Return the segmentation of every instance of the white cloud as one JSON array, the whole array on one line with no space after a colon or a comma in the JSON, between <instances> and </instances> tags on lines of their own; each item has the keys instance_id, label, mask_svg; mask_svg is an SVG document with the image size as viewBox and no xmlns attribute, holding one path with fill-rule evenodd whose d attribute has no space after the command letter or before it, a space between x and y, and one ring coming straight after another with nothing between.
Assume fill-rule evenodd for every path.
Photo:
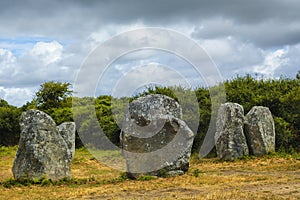
<instances>
[{"instance_id":1,"label":"white cloud","mask_svg":"<svg viewBox=\"0 0 300 200\"><path fill-rule=\"evenodd\" d=\"M0 49L0 66L8 65L15 62L16 59L15 56L12 54L13 53L5 49Z\"/></svg>"},{"instance_id":2,"label":"white cloud","mask_svg":"<svg viewBox=\"0 0 300 200\"><path fill-rule=\"evenodd\" d=\"M60 61L62 58L63 46L59 43L57 41L54 41L50 42L39 42L35 44L33 48L29 52L33 58L36 58L40 60L46 65Z\"/></svg>"},{"instance_id":3,"label":"white cloud","mask_svg":"<svg viewBox=\"0 0 300 200\"><path fill-rule=\"evenodd\" d=\"M288 63L285 64L284 67L282 67L277 70L277 74L280 75L282 75L294 78L299 70L300 70L300 42L299 44L286 47L287 51L285 57L288 58Z\"/></svg>"},{"instance_id":4,"label":"white cloud","mask_svg":"<svg viewBox=\"0 0 300 200\"><path fill-rule=\"evenodd\" d=\"M262 63L264 59L264 55L262 49L259 48L250 43L246 43L238 40L229 36L229 37L210 39L200 40L199 43L201 47L203 47L211 58L216 64L225 79L236 75L237 74L241 75L247 73L251 73L252 68L250 69L251 66L256 65Z\"/></svg>"},{"instance_id":5,"label":"white cloud","mask_svg":"<svg viewBox=\"0 0 300 200\"><path fill-rule=\"evenodd\" d=\"M67 65L63 63L65 59L70 59L70 54L64 51L64 47L56 41L50 42L38 42L34 44L32 48L25 51L19 56L15 56L10 50L0 49L0 98L3 98L11 104L19 106L23 105L27 101L32 100L33 95L39 85L47 81L52 81L50 80L65 82L73 82L77 71L78 66Z\"/></svg>"},{"instance_id":6,"label":"white cloud","mask_svg":"<svg viewBox=\"0 0 300 200\"><path fill-rule=\"evenodd\" d=\"M133 67L132 70L128 71L124 76L120 78L116 84L113 89L113 95L121 97L122 96L130 96L143 87L148 86L151 84L156 84L164 86L169 86L180 85L187 88L191 86L189 84L182 75L173 69L169 67L158 64L153 62L146 65Z\"/></svg>"},{"instance_id":7,"label":"white cloud","mask_svg":"<svg viewBox=\"0 0 300 200\"><path fill-rule=\"evenodd\" d=\"M274 75L276 71L279 68L287 64L289 60L286 56L287 54L287 50L284 49L280 49L273 52L267 53L264 60L262 64L254 66L253 69L254 72L257 73L264 75L265 78L275 78Z\"/></svg>"},{"instance_id":8,"label":"white cloud","mask_svg":"<svg viewBox=\"0 0 300 200\"><path fill-rule=\"evenodd\" d=\"M37 88L8 88L0 87L0 98L4 99L10 103L8 104L11 104L17 106L22 106L27 101L31 101Z\"/></svg>"},{"instance_id":9,"label":"white cloud","mask_svg":"<svg viewBox=\"0 0 300 200\"><path fill-rule=\"evenodd\" d=\"M232 57L233 48L229 41L226 39L210 39L206 40L202 40L204 41L200 42L200 46L202 46L208 53L213 59L217 59L218 60L222 59L224 60L230 58L231 55Z\"/></svg>"},{"instance_id":10,"label":"white cloud","mask_svg":"<svg viewBox=\"0 0 300 200\"><path fill-rule=\"evenodd\" d=\"M141 22L135 22L137 23L132 23L123 25L119 24L108 24L102 27L96 31L94 31L88 36L86 41L84 45L91 50L93 49L102 43L118 34L120 34L126 31L135 30L133 29L142 28L146 26Z\"/></svg>"},{"instance_id":11,"label":"white cloud","mask_svg":"<svg viewBox=\"0 0 300 200\"><path fill-rule=\"evenodd\" d=\"M15 73L16 58L11 51L4 49L0 49L0 77L1 75L0 84L3 81L5 81L5 77L14 75Z\"/></svg>"},{"instance_id":12,"label":"white cloud","mask_svg":"<svg viewBox=\"0 0 300 200\"><path fill-rule=\"evenodd\" d=\"M5 69L8 69L15 65L16 59L16 58L11 51L5 49L1 49L0 47L0 69L1 71Z\"/></svg>"}]
</instances>

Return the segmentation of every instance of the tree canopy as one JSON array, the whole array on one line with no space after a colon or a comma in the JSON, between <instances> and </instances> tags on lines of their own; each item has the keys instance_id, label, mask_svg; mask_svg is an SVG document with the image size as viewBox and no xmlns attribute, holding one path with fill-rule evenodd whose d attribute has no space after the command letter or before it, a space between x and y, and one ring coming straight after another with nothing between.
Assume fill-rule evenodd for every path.
<instances>
[{"instance_id":1,"label":"tree canopy","mask_svg":"<svg viewBox=\"0 0 300 200\"><path fill-rule=\"evenodd\" d=\"M37 108L43 110L47 110L55 108L64 107L64 105L63 105L71 95L73 91L69 89L70 83L65 83L50 81L51 82L46 82L41 85L40 84L40 88L36 93L36 98L35 96L37 107Z\"/></svg>"}]
</instances>

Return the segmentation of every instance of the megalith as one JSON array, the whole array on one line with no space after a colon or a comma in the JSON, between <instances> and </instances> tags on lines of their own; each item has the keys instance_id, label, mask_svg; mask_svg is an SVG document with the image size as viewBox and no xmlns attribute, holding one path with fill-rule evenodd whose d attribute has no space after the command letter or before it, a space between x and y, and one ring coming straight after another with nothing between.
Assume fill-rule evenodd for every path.
<instances>
[{"instance_id":1,"label":"megalith","mask_svg":"<svg viewBox=\"0 0 300 200\"><path fill-rule=\"evenodd\" d=\"M148 95L137 99L130 103L125 117L120 137L121 144L126 161L127 171L130 176L135 178L141 175L155 175L157 176L182 174L188 170L192 144L195 135L182 119L182 110L179 104L173 99L164 95L154 94L156 95Z\"/></svg>"},{"instance_id":2,"label":"megalith","mask_svg":"<svg viewBox=\"0 0 300 200\"><path fill-rule=\"evenodd\" d=\"M261 106L254 106L248 113L245 117L245 126L244 128L250 153L256 156L260 156L275 151L275 127L273 118L269 108Z\"/></svg>"},{"instance_id":3,"label":"megalith","mask_svg":"<svg viewBox=\"0 0 300 200\"><path fill-rule=\"evenodd\" d=\"M74 155L75 139L75 123L73 122L63 124L57 127L54 121L50 116L43 112L38 110L28 110L21 115L20 124L21 131L19 144L12 170L15 179L20 180L25 179L46 178L54 180L60 179L66 177L71 178L70 163Z\"/></svg>"},{"instance_id":4,"label":"megalith","mask_svg":"<svg viewBox=\"0 0 300 200\"><path fill-rule=\"evenodd\" d=\"M216 130L215 139L216 149L218 157L222 160L231 161L237 158L240 158L244 156L250 154L247 146L246 139L243 128L244 122L244 111L242 106L236 103L226 103L221 105L218 111L216 126Z\"/></svg>"}]
</instances>

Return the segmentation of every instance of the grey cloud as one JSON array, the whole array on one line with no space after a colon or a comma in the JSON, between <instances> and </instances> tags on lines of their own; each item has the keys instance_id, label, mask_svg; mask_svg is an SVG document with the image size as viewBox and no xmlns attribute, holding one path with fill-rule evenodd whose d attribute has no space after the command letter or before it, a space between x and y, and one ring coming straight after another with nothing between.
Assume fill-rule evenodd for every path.
<instances>
[{"instance_id":1,"label":"grey cloud","mask_svg":"<svg viewBox=\"0 0 300 200\"><path fill-rule=\"evenodd\" d=\"M196 26L192 35L194 38L209 39L227 37L232 37L237 38L244 42L248 43L252 43L260 47L265 48L276 47L284 45L291 45L295 44L300 43L300 17L299 21L295 21L287 22L281 20L273 21L275 20L264 21L260 23L254 24L237 24L232 20L220 18L217 18L204 21L197 27Z\"/></svg>"},{"instance_id":2,"label":"grey cloud","mask_svg":"<svg viewBox=\"0 0 300 200\"><path fill-rule=\"evenodd\" d=\"M61 61L46 67L29 56L23 55L36 43L25 44L17 41L13 44L4 40L0 41L0 49L5 49L11 51L20 50L12 67L7 68L7 64L0 64L0 86L7 88L15 87L26 88L38 85L48 80L57 80L73 82L80 65L91 49L113 35L129 29L138 24L142 26L151 26L167 28L173 28L178 31L182 30L188 37L194 28L192 35L199 44L207 48L208 53L218 65L224 78L230 77L235 73L253 72L253 66L260 65L264 62L264 57L268 52L272 52L278 49L290 48L286 56L289 60L286 65L278 68L275 74L283 74L292 75L296 72L300 62L299 58L300 30L300 1L292 0L283 1L279 0L258 0L248 1L234 0L228 1L206 0L173 0L168 1L154 0L150 1L142 0L113 1L109 0L69 0L57 0L45 1L28 0L20 1L13 0L9 1L0 1L0 38L14 38L24 36L33 38L42 37L48 41L57 40L64 48ZM190 76L186 66L180 66L179 62L163 56L157 56L155 62L166 65L173 65L177 70L186 71L188 77L194 81L195 77ZM134 64L129 58L121 65ZM91 38L92 33L100 33L99 38ZM121 46L120 41L115 47L111 47L112 52ZM147 59L147 56L138 55L140 60ZM118 74L109 74L109 78L116 78ZM2 55L0 63L8 59ZM156 38L159 43L164 42L159 40L160 34ZM191 57L199 56L190 52ZM11 90L4 90L13 94Z\"/></svg>"},{"instance_id":3,"label":"grey cloud","mask_svg":"<svg viewBox=\"0 0 300 200\"><path fill-rule=\"evenodd\" d=\"M50 35L56 38L65 38L71 37L81 39L97 27L100 28L108 24L129 24L137 21L141 21L150 26L163 26L171 24L184 23L193 26L199 26L203 21L218 17L233 21L237 29L241 26L250 28L250 32L255 34L256 26L268 21L275 22L271 27L265 26L268 35L271 31L276 37L276 31L281 30L279 34L286 29L287 33L280 37L290 38L285 43L299 42L299 29L294 30L290 27L285 25L300 21L300 2L293 0L284 1L276 0L270 0L262 1L258 0L250 1L244 1L236 0L228 1L204 0L200 1L196 0L190 0L184 1L180 0L166 1L153 0L151 1L142 0L138 1L133 0L121 1L63 1L54 0L52 1L40 1L27 0L23 1L1 1L0 6L1 19L0 20L2 34L10 34L14 35L23 34ZM219 31L214 27L207 27L212 30L208 34L217 31L230 32L230 28L225 25L219 24ZM269 47L277 38L273 36L274 39L266 42ZM250 36L243 32L238 32L241 34L246 34L245 37ZM263 37L261 42L268 37ZM280 28L276 27L277 24Z\"/></svg>"}]
</instances>

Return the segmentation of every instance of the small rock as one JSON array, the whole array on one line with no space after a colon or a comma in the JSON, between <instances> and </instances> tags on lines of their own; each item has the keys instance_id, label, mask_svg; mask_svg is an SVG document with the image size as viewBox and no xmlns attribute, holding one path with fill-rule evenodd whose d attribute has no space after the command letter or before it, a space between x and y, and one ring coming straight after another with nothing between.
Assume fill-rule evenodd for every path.
<instances>
[{"instance_id":1,"label":"small rock","mask_svg":"<svg viewBox=\"0 0 300 200\"><path fill-rule=\"evenodd\" d=\"M184 171L180 170L172 170L174 171L170 171L166 173L168 177L169 176L173 177L176 176L183 175L184 173Z\"/></svg>"}]
</instances>

